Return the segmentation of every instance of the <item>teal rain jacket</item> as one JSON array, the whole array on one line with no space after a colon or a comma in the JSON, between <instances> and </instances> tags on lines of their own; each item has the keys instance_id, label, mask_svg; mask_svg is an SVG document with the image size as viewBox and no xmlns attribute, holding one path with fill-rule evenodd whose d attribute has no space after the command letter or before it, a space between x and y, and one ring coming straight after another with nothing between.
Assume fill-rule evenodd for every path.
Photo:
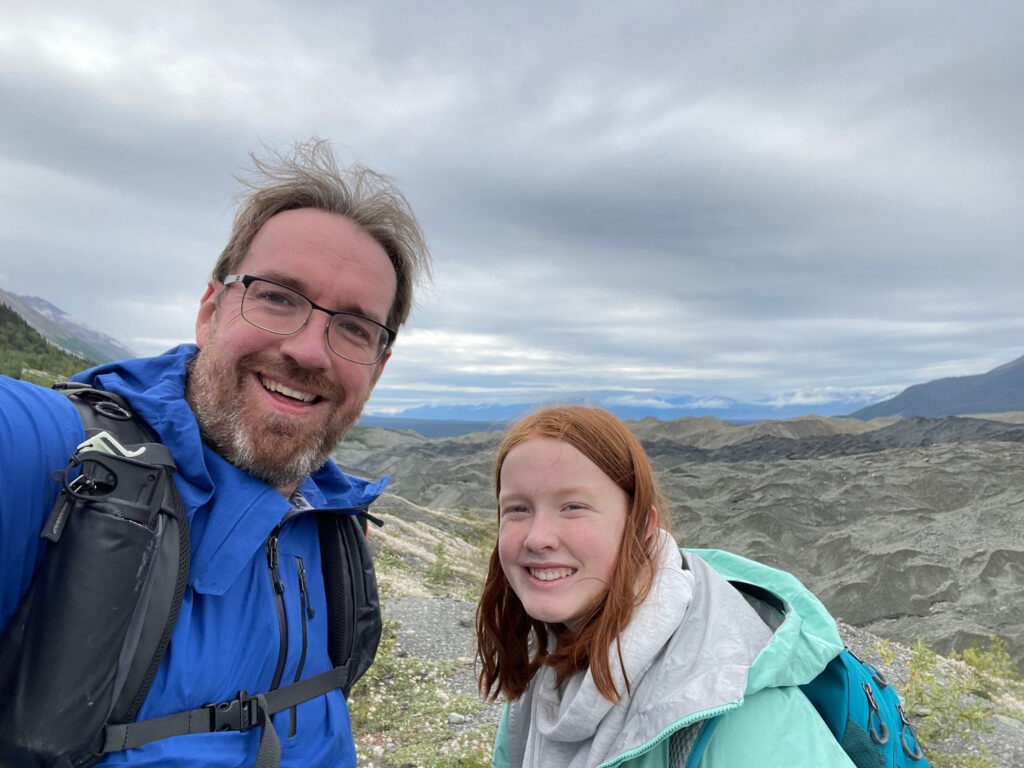
<instances>
[{"instance_id":1,"label":"teal rain jacket","mask_svg":"<svg viewBox=\"0 0 1024 768\"><path fill-rule=\"evenodd\" d=\"M696 755L693 745L705 742L701 760L687 763L688 768L854 768L850 760L798 686L813 679L843 647L835 623L822 604L792 575L725 552L683 549L684 558L695 579L694 599L658 661L635 685L629 706L631 715L613 754L600 768L669 768L671 739L675 733L685 753ZM737 593L727 581L739 581L759 586L780 597L786 609L783 616L773 615L763 606L755 606L774 633L766 646L735 676L737 661L707 638L716 634L710 628L743 631L737 623L752 620L748 612L734 610ZM528 693L505 709L496 741L492 764L493 768L517 768L529 725L529 717L519 710L527 705ZM739 677L732 692L723 695L721 679ZM713 729L700 726L721 714Z\"/></svg>"}]
</instances>

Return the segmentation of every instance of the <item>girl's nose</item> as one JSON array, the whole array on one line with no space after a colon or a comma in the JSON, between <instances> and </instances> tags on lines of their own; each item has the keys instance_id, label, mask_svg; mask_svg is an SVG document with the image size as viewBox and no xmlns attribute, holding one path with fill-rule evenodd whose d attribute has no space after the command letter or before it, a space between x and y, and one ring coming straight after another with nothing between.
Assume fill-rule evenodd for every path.
<instances>
[{"instance_id":1,"label":"girl's nose","mask_svg":"<svg viewBox=\"0 0 1024 768\"><path fill-rule=\"evenodd\" d=\"M523 542L524 547L532 551L539 551L557 548L559 542L556 523L547 515L541 513L533 515L529 531Z\"/></svg>"}]
</instances>

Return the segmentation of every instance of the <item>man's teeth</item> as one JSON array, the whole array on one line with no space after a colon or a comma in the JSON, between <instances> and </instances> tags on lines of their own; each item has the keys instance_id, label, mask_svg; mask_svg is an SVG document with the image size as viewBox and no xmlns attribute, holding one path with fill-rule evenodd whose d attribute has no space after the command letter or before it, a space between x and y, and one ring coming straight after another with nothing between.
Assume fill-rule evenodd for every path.
<instances>
[{"instance_id":1,"label":"man's teeth","mask_svg":"<svg viewBox=\"0 0 1024 768\"><path fill-rule=\"evenodd\" d=\"M298 391L278 382L265 378L261 378L261 382L266 389L306 403L311 403L318 397L314 394Z\"/></svg>"},{"instance_id":2,"label":"man's teeth","mask_svg":"<svg viewBox=\"0 0 1024 768\"><path fill-rule=\"evenodd\" d=\"M567 568L541 569L529 568L531 575L539 580L546 581L550 581L568 577L575 573L575 569Z\"/></svg>"}]
</instances>

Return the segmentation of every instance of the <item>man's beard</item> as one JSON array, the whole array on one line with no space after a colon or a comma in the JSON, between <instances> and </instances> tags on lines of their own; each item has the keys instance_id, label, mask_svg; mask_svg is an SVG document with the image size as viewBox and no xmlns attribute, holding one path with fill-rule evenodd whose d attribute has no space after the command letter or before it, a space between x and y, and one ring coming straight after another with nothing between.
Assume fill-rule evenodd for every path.
<instances>
[{"instance_id":1,"label":"man's beard","mask_svg":"<svg viewBox=\"0 0 1024 768\"><path fill-rule=\"evenodd\" d=\"M234 466L276 488L290 488L321 467L358 417L364 404L347 403L345 391L338 385L284 361L263 359L254 353L239 359L232 369L226 369L216 352L218 341L214 335L189 363L186 396L198 423L202 439ZM330 398L337 404L326 418L312 426L305 420L276 416L257 411L243 396L243 383L257 370L282 379L302 389L303 385Z\"/></svg>"}]
</instances>

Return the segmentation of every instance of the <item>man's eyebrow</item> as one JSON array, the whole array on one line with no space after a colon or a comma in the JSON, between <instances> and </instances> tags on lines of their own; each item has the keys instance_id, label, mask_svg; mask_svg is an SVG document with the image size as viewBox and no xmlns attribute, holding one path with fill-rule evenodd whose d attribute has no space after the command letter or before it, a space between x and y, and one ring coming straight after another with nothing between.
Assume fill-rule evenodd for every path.
<instances>
[{"instance_id":1,"label":"man's eyebrow","mask_svg":"<svg viewBox=\"0 0 1024 768\"><path fill-rule=\"evenodd\" d=\"M308 297L309 290L305 282L292 275L270 269L253 276L275 281ZM365 307L357 302L353 302L349 307L327 306L326 308L336 311L356 314L374 320L382 325L386 325L386 319L378 319Z\"/></svg>"},{"instance_id":2,"label":"man's eyebrow","mask_svg":"<svg viewBox=\"0 0 1024 768\"><path fill-rule=\"evenodd\" d=\"M301 280L289 274L272 270L268 270L254 276L276 282L302 293L305 293L307 289L305 283Z\"/></svg>"}]
</instances>

